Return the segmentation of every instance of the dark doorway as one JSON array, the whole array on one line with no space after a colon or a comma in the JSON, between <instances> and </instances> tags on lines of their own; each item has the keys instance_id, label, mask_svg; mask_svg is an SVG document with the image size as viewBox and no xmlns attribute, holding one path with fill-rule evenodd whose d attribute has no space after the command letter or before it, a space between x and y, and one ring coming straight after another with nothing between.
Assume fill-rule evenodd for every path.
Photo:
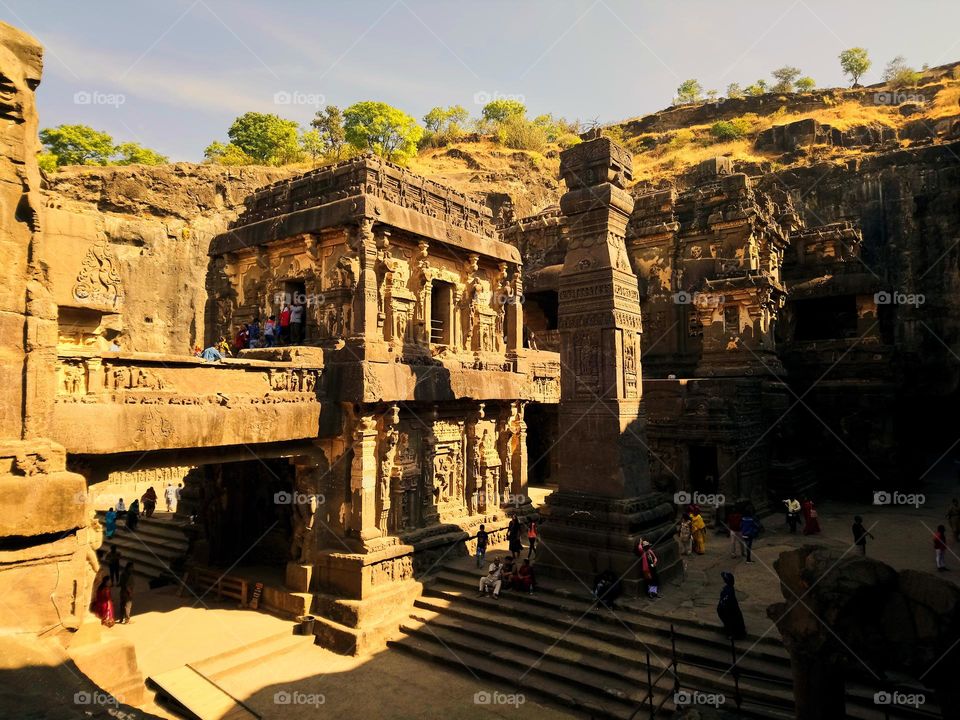
<instances>
[{"instance_id":1,"label":"dark doorway","mask_svg":"<svg viewBox=\"0 0 960 720\"><path fill-rule=\"evenodd\" d=\"M435 280L432 285L431 298L431 317L430 342L434 344L447 345L451 344L452 330L452 315L454 286L449 283Z\"/></svg>"},{"instance_id":2,"label":"dark doorway","mask_svg":"<svg viewBox=\"0 0 960 720\"><path fill-rule=\"evenodd\" d=\"M690 457L690 476L691 488L694 492L706 494L716 494L718 486L718 454L716 445L691 445L689 449Z\"/></svg>"},{"instance_id":3,"label":"dark doorway","mask_svg":"<svg viewBox=\"0 0 960 720\"><path fill-rule=\"evenodd\" d=\"M555 481L553 474L554 455L553 450L558 439L559 426L558 421L558 406L538 403L530 403L525 410L525 421L527 426L526 449L528 456L528 483L534 485L544 485Z\"/></svg>"},{"instance_id":4,"label":"dark doorway","mask_svg":"<svg viewBox=\"0 0 960 720\"><path fill-rule=\"evenodd\" d=\"M794 339L799 342L857 337L857 321L856 300L854 296L838 296L795 301L793 305L796 322Z\"/></svg>"}]
</instances>

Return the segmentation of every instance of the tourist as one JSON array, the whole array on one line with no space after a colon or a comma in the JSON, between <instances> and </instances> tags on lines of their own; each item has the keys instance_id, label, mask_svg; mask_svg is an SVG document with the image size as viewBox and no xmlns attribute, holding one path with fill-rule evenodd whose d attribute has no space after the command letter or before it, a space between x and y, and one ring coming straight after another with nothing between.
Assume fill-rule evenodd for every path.
<instances>
[{"instance_id":1,"label":"tourist","mask_svg":"<svg viewBox=\"0 0 960 720\"><path fill-rule=\"evenodd\" d=\"M692 533L690 516L688 512L683 512L678 527L678 539L680 547L680 555L685 556L690 555L692 551Z\"/></svg>"},{"instance_id":2,"label":"tourist","mask_svg":"<svg viewBox=\"0 0 960 720\"><path fill-rule=\"evenodd\" d=\"M217 343L215 347L216 351L221 355L218 359L222 359L226 357L231 356L230 345L225 336L221 336Z\"/></svg>"},{"instance_id":3,"label":"tourist","mask_svg":"<svg viewBox=\"0 0 960 720\"><path fill-rule=\"evenodd\" d=\"M485 595L492 589L493 598L498 600L502 582L501 578L502 572L501 558L497 557L489 567L487 575L481 578L479 584L479 590L481 595Z\"/></svg>"},{"instance_id":4,"label":"tourist","mask_svg":"<svg viewBox=\"0 0 960 720\"><path fill-rule=\"evenodd\" d=\"M804 521L803 535L817 534L821 531L818 518L818 514L812 499L806 498L802 504L802 512Z\"/></svg>"},{"instance_id":5,"label":"tourist","mask_svg":"<svg viewBox=\"0 0 960 720\"><path fill-rule=\"evenodd\" d=\"M729 531L731 558L737 558L741 553L740 549L742 542L741 530L742 516L740 512L733 506L727 515L726 524Z\"/></svg>"},{"instance_id":6,"label":"tourist","mask_svg":"<svg viewBox=\"0 0 960 720\"><path fill-rule=\"evenodd\" d=\"M535 519L531 517L528 521L527 528L527 534L529 546L527 559L531 558L534 553L535 555L538 542L538 537L537 524Z\"/></svg>"},{"instance_id":7,"label":"tourist","mask_svg":"<svg viewBox=\"0 0 960 720\"><path fill-rule=\"evenodd\" d=\"M199 344L198 344L194 346L193 353L194 357L198 357L198 358L202 357L202 349Z\"/></svg>"},{"instance_id":8,"label":"tourist","mask_svg":"<svg viewBox=\"0 0 960 720\"><path fill-rule=\"evenodd\" d=\"M706 542L706 525L698 506L694 505L691 512L691 520L692 548L694 553L701 555L705 554Z\"/></svg>"},{"instance_id":9,"label":"tourist","mask_svg":"<svg viewBox=\"0 0 960 720\"><path fill-rule=\"evenodd\" d=\"M275 315L270 315L264 325L264 339L266 347L274 347L276 343L277 325Z\"/></svg>"},{"instance_id":10,"label":"tourist","mask_svg":"<svg viewBox=\"0 0 960 720\"><path fill-rule=\"evenodd\" d=\"M521 534L521 524L515 515L508 525L507 531L509 547L509 551L516 560L522 551Z\"/></svg>"},{"instance_id":11,"label":"tourist","mask_svg":"<svg viewBox=\"0 0 960 720\"><path fill-rule=\"evenodd\" d=\"M717 609L717 613L723 624L727 636L735 640L744 638L746 634L744 619L735 593L735 579L732 573L723 571L721 575L724 585L721 591Z\"/></svg>"},{"instance_id":12,"label":"tourist","mask_svg":"<svg viewBox=\"0 0 960 720\"><path fill-rule=\"evenodd\" d=\"M172 484L169 482L165 489L164 494L167 513L173 512L173 507L176 500L176 491Z\"/></svg>"},{"instance_id":13,"label":"tourist","mask_svg":"<svg viewBox=\"0 0 960 720\"><path fill-rule=\"evenodd\" d=\"M97 589L92 609L95 615L101 619L101 623L107 627L111 627L115 624L114 611L111 588L111 579L109 575L105 575L102 579Z\"/></svg>"},{"instance_id":14,"label":"tourist","mask_svg":"<svg viewBox=\"0 0 960 720\"><path fill-rule=\"evenodd\" d=\"M292 344L299 344L304 340L303 332L304 310L303 304L295 301L290 309L289 322L289 331Z\"/></svg>"},{"instance_id":15,"label":"tourist","mask_svg":"<svg viewBox=\"0 0 960 720\"><path fill-rule=\"evenodd\" d=\"M615 602L622 593L622 584L617 576L609 567L596 577L593 592L594 597L598 602L611 610L616 610Z\"/></svg>"},{"instance_id":16,"label":"tourist","mask_svg":"<svg viewBox=\"0 0 960 720\"><path fill-rule=\"evenodd\" d=\"M854 543L860 555L865 557L866 553L866 540L868 536L872 539L875 539L873 535L864 528L862 517L858 515L854 517L854 522L852 526L852 531L854 539Z\"/></svg>"},{"instance_id":17,"label":"tourist","mask_svg":"<svg viewBox=\"0 0 960 720\"><path fill-rule=\"evenodd\" d=\"M501 573L501 579L504 587L508 589L513 588L516 578L516 574L517 568L516 563L513 557L509 555L503 561Z\"/></svg>"},{"instance_id":18,"label":"tourist","mask_svg":"<svg viewBox=\"0 0 960 720\"><path fill-rule=\"evenodd\" d=\"M785 506L786 521L791 533L795 533L799 522L799 518L801 511L801 503L795 498L790 498L782 501Z\"/></svg>"},{"instance_id":19,"label":"tourist","mask_svg":"<svg viewBox=\"0 0 960 720\"><path fill-rule=\"evenodd\" d=\"M112 545L110 550L106 555L104 559L109 569L109 576L112 582L117 582L120 578L121 555L117 549L116 545Z\"/></svg>"},{"instance_id":20,"label":"tourist","mask_svg":"<svg viewBox=\"0 0 960 720\"><path fill-rule=\"evenodd\" d=\"M209 362L218 362L222 360L224 356L218 347L210 346L202 351L200 354L201 358Z\"/></svg>"},{"instance_id":21,"label":"tourist","mask_svg":"<svg viewBox=\"0 0 960 720\"><path fill-rule=\"evenodd\" d=\"M646 588L647 595L649 599L661 597L659 592L658 565L658 558L650 542L646 540L641 539L637 547L637 553L640 557L641 561L641 569Z\"/></svg>"},{"instance_id":22,"label":"tourist","mask_svg":"<svg viewBox=\"0 0 960 720\"><path fill-rule=\"evenodd\" d=\"M954 498L946 516L955 541L960 541L960 501L956 498Z\"/></svg>"},{"instance_id":23,"label":"tourist","mask_svg":"<svg viewBox=\"0 0 960 720\"><path fill-rule=\"evenodd\" d=\"M752 546L754 541L759 534L761 529L759 522L755 519L752 507L748 505L745 509L740 522L740 534L743 540L743 544L745 557L747 563L752 563Z\"/></svg>"},{"instance_id":24,"label":"tourist","mask_svg":"<svg viewBox=\"0 0 960 720\"><path fill-rule=\"evenodd\" d=\"M126 506L124 502L123 498L119 498L116 508L117 515L123 515L127 510Z\"/></svg>"},{"instance_id":25,"label":"tourist","mask_svg":"<svg viewBox=\"0 0 960 720\"><path fill-rule=\"evenodd\" d=\"M182 483L179 483L175 491L175 497L177 509L179 509L179 505L181 500L183 485Z\"/></svg>"},{"instance_id":26,"label":"tourist","mask_svg":"<svg viewBox=\"0 0 960 720\"><path fill-rule=\"evenodd\" d=\"M104 523L105 521L105 535L107 539L113 538L116 531L117 514L112 506L105 514Z\"/></svg>"},{"instance_id":27,"label":"tourist","mask_svg":"<svg viewBox=\"0 0 960 720\"><path fill-rule=\"evenodd\" d=\"M234 349L234 354L238 355L241 350L247 347L249 338L248 331L245 325L238 326L233 345Z\"/></svg>"},{"instance_id":28,"label":"tourist","mask_svg":"<svg viewBox=\"0 0 960 720\"><path fill-rule=\"evenodd\" d=\"M289 304L285 303L284 304L280 314L279 324L280 336L280 340L283 345L289 344L290 336L290 320L291 310Z\"/></svg>"},{"instance_id":29,"label":"tourist","mask_svg":"<svg viewBox=\"0 0 960 720\"><path fill-rule=\"evenodd\" d=\"M529 558L525 558L516 575L515 586L518 590L525 591L529 594L533 593L535 586L535 576L533 567L530 563Z\"/></svg>"},{"instance_id":30,"label":"tourist","mask_svg":"<svg viewBox=\"0 0 960 720\"><path fill-rule=\"evenodd\" d=\"M259 347L260 341L260 324L258 316L254 318L247 326L247 330L248 340L247 347L252 349Z\"/></svg>"},{"instance_id":31,"label":"tourist","mask_svg":"<svg viewBox=\"0 0 960 720\"><path fill-rule=\"evenodd\" d=\"M946 530L944 525L939 525L934 536L935 557L936 565L938 571L946 571L945 560L945 555L947 548Z\"/></svg>"},{"instance_id":32,"label":"tourist","mask_svg":"<svg viewBox=\"0 0 960 720\"><path fill-rule=\"evenodd\" d=\"M151 485L141 498L144 511L144 515L148 518L152 517L158 501L158 497L153 487Z\"/></svg>"},{"instance_id":33,"label":"tourist","mask_svg":"<svg viewBox=\"0 0 960 720\"><path fill-rule=\"evenodd\" d=\"M477 568L481 568L483 564L488 543L488 534L485 528L484 524L480 524L476 537L476 562Z\"/></svg>"},{"instance_id":34,"label":"tourist","mask_svg":"<svg viewBox=\"0 0 960 720\"><path fill-rule=\"evenodd\" d=\"M133 572L134 563L130 560L126 565L119 579L120 595L120 605L121 617L119 622L123 624L129 624L132 613L132 608L135 582Z\"/></svg>"},{"instance_id":35,"label":"tourist","mask_svg":"<svg viewBox=\"0 0 960 720\"><path fill-rule=\"evenodd\" d=\"M139 501L135 499L131 503L126 515L126 528L132 531L135 531L139 520L140 510Z\"/></svg>"}]
</instances>

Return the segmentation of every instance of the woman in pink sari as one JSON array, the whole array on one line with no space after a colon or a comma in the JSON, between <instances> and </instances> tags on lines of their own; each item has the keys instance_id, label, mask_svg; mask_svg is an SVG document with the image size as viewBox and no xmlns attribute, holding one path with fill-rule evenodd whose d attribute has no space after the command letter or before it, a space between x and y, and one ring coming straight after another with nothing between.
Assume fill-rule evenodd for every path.
<instances>
[{"instance_id":1,"label":"woman in pink sari","mask_svg":"<svg viewBox=\"0 0 960 720\"><path fill-rule=\"evenodd\" d=\"M105 575L101 581L97 589L93 605L93 611L101 620L102 624L108 627L112 627L115 623L111 589L112 587L111 580L109 575Z\"/></svg>"},{"instance_id":2,"label":"woman in pink sari","mask_svg":"<svg viewBox=\"0 0 960 720\"><path fill-rule=\"evenodd\" d=\"M802 512L805 522L803 530L804 535L816 534L820 533L821 529L819 523L817 511L812 500L807 497L802 504Z\"/></svg>"}]
</instances>

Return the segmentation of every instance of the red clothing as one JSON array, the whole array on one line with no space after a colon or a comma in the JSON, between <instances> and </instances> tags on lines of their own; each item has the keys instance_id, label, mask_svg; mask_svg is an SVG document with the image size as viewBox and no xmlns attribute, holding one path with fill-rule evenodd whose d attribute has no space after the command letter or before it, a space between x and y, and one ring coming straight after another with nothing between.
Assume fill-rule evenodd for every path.
<instances>
[{"instance_id":1,"label":"red clothing","mask_svg":"<svg viewBox=\"0 0 960 720\"><path fill-rule=\"evenodd\" d=\"M532 589L534 582L533 568L529 565L522 565L518 571L516 577L516 587L521 590L528 591Z\"/></svg>"},{"instance_id":2,"label":"red clothing","mask_svg":"<svg viewBox=\"0 0 960 720\"><path fill-rule=\"evenodd\" d=\"M947 548L946 540L945 536L941 535L938 533L934 535L934 548L937 550L946 550Z\"/></svg>"},{"instance_id":3,"label":"red clothing","mask_svg":"<svg viewBox=\"0 0 960 720\"><path fill-rule=\"evenodd\" d=\"M730 531L739 532L741 528L741 514L736 512L731 512L727 517L727 525Z\"/></svg>"},{"instance_id":4,"label":"red clothing","mask_svg":"<svg viewBox=\"0 0 960 720\"><path fill-rule=\"evenodd\" d=\"M819 533L821 531L818 519L818 514L812 501L808 500L802 504L802 511L805 521L803 532L806 535Z\"/></svg>"},{"instance_id":5,"label":"red clothing","mask_svg":"<svg viewBox=\"0 0 960 720\"><path fill-rule=\"evenodd\" d=\"M280 314L280 323L279 323L281 327L288 327L290 322L290 308L284 308Z\"/></svg>"},{"instance_id":6,"label":"red clothing","mask_svg":"<svg viewBox=\"0 0 960 720\"><path fill-rule=\"evenodd\" d=\"M100 618L103 625L111 626L115 623L111 590L108 586L97 591L94 607L95 614Z\"/></svg>"}]
</instances>

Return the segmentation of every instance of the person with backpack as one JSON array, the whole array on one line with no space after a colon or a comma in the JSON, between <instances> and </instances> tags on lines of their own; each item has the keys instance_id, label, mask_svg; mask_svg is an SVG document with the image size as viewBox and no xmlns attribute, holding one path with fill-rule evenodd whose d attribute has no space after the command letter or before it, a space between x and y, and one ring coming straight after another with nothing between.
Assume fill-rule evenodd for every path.
<instances>
[{"instance_id":1,"label":"person with backpack","mask_svg":"<svg viewBox=\"0 0 960 720\"><path fill-rule=\"evenodd\" d=\"M747 563L752 563L752 548L753 542L760 533L760 525L754 516L752 508L748 507L744 512L740 521L740 532L745 550L745 558Z\"/></svg>"},{"instance_id":2,"label":"person with backpack","mask_svg":"<svg viewBox=\"0 0 960 720\"><path fill-rule=\"evenodd\" d=\"M641 568L648 598L653 599L660 597L659 588L659 582L657 566L659 561L651 543L647 540L641 539L636 548L636 552L640 558L641 564Z\"/></svg>"}]
</instances>

